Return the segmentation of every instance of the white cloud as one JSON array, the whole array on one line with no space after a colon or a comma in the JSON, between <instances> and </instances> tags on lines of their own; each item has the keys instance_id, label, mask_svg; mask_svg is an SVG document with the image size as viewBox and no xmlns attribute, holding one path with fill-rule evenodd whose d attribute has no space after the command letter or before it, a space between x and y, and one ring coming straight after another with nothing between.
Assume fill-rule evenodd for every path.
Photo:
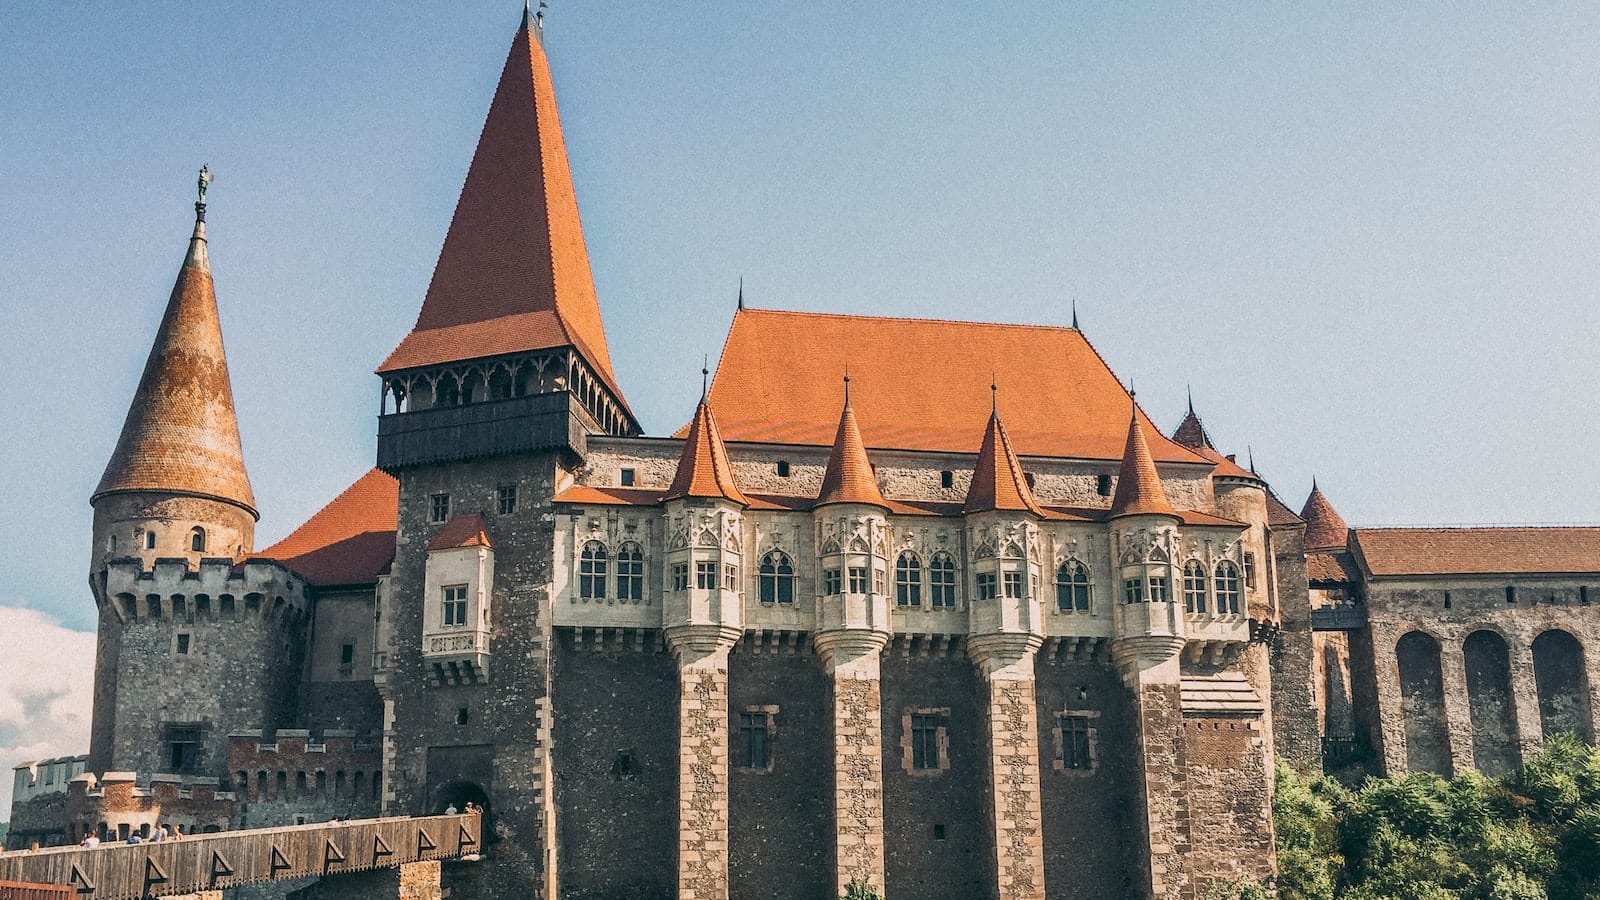
<instances>
[{"instance_id":1,"label":"white cloud","mask_svg":"<svg viewBox=\"0 0 1600 900\"><path fill-rule=\"evenodd\" d=\"M0 605L0 816L9 818L13 781L10 768L24 761L87 753L92 712L95 634L66 628L57 619L37 610Z\"/></svg>"}]
</instances>

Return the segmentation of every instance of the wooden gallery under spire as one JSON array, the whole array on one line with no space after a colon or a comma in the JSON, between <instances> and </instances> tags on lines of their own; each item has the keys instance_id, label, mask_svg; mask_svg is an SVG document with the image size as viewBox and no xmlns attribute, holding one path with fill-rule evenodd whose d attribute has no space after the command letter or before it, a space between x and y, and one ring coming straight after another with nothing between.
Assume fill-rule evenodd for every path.
<instances>
[{"instance_id":1,"label":"wooden gallery under spire","mask_svg":"<svg viewBox=\"0 0 1600 900\"><path fill-rule=\"evenodd\" d=\"M1215 880L1273 878L1272 776L1275 759L1315 769L1327 738L1369 741L1383 770L1502 768L1555 728L1595 734L1582 646L1599 638L1574 618L1600 568L1600 529L1504 536L1347 528L1319 490L1298 516L1257 475L1217 451L1194 413L1166 438L1076 327L1064 328L766 310L740 305L692 420L675 436L644 436L613 371L537 16L516 31L416 324L383 363L376 467L280 543L258 551L202 223L196 229L118 445L96 494L91 579L101 619L92 748L54 795L35 762L20 767L12 840L76 841L89 830L121 836L168 820L198 831L483 806L487 838L482 859L445 867L450 896L579 900L828 900L854 881L893 899L1196 898ZM1459 718L1481 696L1450 667L1490 615L1539 684L1508 673L1500 720ZM1529 624L1514 589L1538 583L1540 625ZM1444 586L1444 609L1421 626L1417 602Z\"/></svg>"}]
</instances>

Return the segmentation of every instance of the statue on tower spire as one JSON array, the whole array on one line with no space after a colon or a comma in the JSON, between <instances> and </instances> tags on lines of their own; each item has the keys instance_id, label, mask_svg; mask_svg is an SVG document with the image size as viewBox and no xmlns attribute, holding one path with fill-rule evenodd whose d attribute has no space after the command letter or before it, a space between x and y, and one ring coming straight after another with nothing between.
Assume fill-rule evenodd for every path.
<instances>
[{"instance_id":1,"label":"statue on tower spire","mask_svg":"<svg viewBox=\"0 0 1600 900\"><path fill-rule=\"evenodd\" d=\"M206 197L207 187L214 177L204 163L198 173L197 186L198 197L195 206L197 222L204 222L206 206Z\"/></svg>"}]
</instances>

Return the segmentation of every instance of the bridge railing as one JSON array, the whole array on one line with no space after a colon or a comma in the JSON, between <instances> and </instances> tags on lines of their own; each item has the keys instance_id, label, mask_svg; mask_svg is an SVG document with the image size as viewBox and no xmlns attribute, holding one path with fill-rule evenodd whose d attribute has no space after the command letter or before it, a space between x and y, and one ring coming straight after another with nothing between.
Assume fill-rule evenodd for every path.
<instances>
[{"instance_id":1,"label":"bridge railing","mask_svg":"<svg viewBox=\"0 0 1600 900\"><path fill-rule=\"evenodd\" d=\"M431 860L452 859L479 853L482 845L482 817L476 813L409 818L384 818L205 834L156 843L103 845L96 848L58 848L0 856L0 880L67 886L83 900L127 900L210 891L275 880L332 875Z\"/></svg>"}]
</instances>

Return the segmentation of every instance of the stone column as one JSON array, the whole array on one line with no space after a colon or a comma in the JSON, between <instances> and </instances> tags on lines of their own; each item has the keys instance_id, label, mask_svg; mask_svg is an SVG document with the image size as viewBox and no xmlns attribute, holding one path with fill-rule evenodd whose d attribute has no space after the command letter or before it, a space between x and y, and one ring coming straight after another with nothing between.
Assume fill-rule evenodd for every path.
<instances>
[{"instance_id":1,"label":"stone column","mask_svg":"<svg viewBox=\"0 0 1600 900\"><path fill-rule=\"evenodd\" d=\"M1524 763L1530 761L1543 747L1543 728L1530 640L1524 634L1510 634L1508 638L1508 657L1512 694L1520 752Z\"/></svg>"},{"instance_id":2,"label":"stone column","mask_svg":"<svg viewBox=\"0 0 1600 900\"><path fill-rule=\"evenodd\" d=\"M888 632L859 629L819 631L814 638L815 648L831 680L831 734L834 751L832 804L834 843L833 866L836 894L854 879L865 883L882 895L885 890L885 857L883 834L882 718L880 672L880 654L888 639Z\"/></svg>"},{"instance_id":3,"label":"stone column","mask_svg":"<svg viewBox=\"0 0 1600 900\"><path fill-rule=\"evenodd\" d=\"M1180 654L1184 641L1181 636L1148 635L1115 639L1112 654L1127 686L1135 693L1139 761L1138 798L1146 823L1145 878L1138 888L1137 897L1170 900L1186 896L1189 878L1185 862L1191 840L1186 761L1183 750Z\"/></svg>"},{"instance_id":4,"label":"stone column","mask_svg":"<svg viewBox=\"0 0 1600 900\"><path fill-rule=\"evenodd\" d=\"M1397 637L1391 628L1371 627L1369 634L1372 651L1375 694L1377 700L1381 746L1377 748L1382 763L1384 775L1398 775L1408 771L1405 723L1398 665L1395 650Z\"/></svg>"},{"instance_id":5,"label":"stone column","mask_svg":"<svg viewBox=\"0 0 1600 900\"><path fill-rule=\"evenodd\" d=\"M678 900L727 900L729 892L728 855L729 804L728 789L729 742L728 683L728 657L741 632L737 627L713 625L690 625L666 628L666 639L678 663L679 685L678 744Z\"/></svg>"},{"instance_id":6,"label":"stone column","mask_svg":"<svg viewBox=\"0 0 1600 900\"><path fill-rule=\"evenodd\" d=\"M1443 701L1453 774L1460 774L1476 767L1473 744L1473 729L1462 642L1452 636L1441 641L1440 661Z\"/></svg>"},{"instance_id":7,"label":"stone column","mask_svg":"<svg viewBox=\"0 0 1600 900\"><path fill-rule=\"evenodd\" d=\"M983 676L988 700L985 718L988 739L989 815L994 844L997 884L991 895L1002 900L1045 900L1043 853L1039 731L1037 722L1034 657L1043 637L1031 634L992 634L975 636L967 641L967 652Z\"/></svg>"}]
</instances>

